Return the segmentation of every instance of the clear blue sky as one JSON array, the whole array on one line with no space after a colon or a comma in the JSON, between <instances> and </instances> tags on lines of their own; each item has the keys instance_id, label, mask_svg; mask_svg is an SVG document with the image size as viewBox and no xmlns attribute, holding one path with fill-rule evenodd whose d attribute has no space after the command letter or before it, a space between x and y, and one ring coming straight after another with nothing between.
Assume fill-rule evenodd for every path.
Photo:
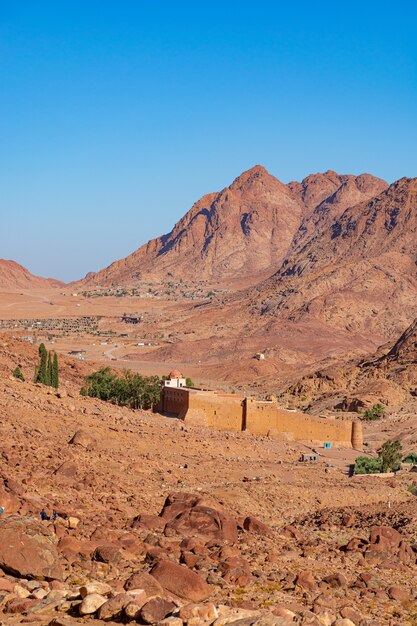
<instances>
[{"instance_id":1,"label":"clear blue sky","mask_svg":"<svg viewBox=\"0 0 417 626\"><path fill-rule=\"evenodd\" d=\"M331 168L343 173L371 172L392 181L403 176L417 176L417 2L411 1L298 2L227 0L170 1L142 0L0 0L0 257L15 259L36 273L71 281L126 255L150 238L168 231L202 194L223 188L244 170L259 162L284 182Z\"/></svg>"}]
</instances>

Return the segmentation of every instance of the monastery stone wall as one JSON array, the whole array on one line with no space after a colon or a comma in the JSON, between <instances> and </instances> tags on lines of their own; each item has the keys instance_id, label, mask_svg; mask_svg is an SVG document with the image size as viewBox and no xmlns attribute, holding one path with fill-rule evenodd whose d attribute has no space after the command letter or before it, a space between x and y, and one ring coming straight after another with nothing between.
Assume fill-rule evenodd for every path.
<instances>
[{"instance_id":1,"label":"monastery stone wall","mask_svg":"<svg viewBox=\"0 0 417 626\"><path fill-rule=\"evenodd\" d=\"M312 416L301 412L282 409L273 401L261 401L232 394L224 394L213 391L204 391L179 388L164 387L160 408L165 413L175 415L190 425L203 426L219 430L239 432L245 430L257 435L269 435L280 439L309 441L322 445L327 441L335 445L354 448L360 450L363 446L362 424L358 421Z\"/></svg>"},{"instance_id":2,"label":"monastery stone wall","mask_svg":"<svg viewBox=\"0 0 417 626\"><path fill-rule=\"evenodd\" d=\"M280 433L286 433L288 439L297 440L307 440L323 444L327 441L345 447L352 447L353 429L353 422L349 420L332 418L324 418L313 416L297 411L286 410L279 407L273 402L262 402L249 398L245 398L245 408L246 408L244 421L245 429L257 435L267 435L271 430Z\"/></svg>"}]
</instances>

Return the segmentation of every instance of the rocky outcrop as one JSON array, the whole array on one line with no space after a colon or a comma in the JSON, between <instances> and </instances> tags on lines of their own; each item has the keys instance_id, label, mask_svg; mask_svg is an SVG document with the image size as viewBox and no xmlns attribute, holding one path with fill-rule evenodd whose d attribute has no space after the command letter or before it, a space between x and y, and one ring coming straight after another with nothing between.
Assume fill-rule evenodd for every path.
<instances>
[{"instance_id":1,"label":"rocky outcrop","mask_svg":"<svg viewBox=\"0 0 417 626\"><path fill-rule=\"evenodd\" d=\"M19 576L41 580L62 579L62 567L59 561L55 537L48 528L31 518L19 517L8 517L0 520L0 566L6 572Z\"/></svg>"}]
</instances>

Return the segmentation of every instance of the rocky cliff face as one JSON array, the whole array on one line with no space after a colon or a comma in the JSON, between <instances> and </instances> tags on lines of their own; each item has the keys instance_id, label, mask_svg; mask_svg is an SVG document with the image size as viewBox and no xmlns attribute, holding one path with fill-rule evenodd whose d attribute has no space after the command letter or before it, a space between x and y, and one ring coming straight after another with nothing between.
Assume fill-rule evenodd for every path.
<instances>
[{"instance_id":1,"label":"rocky cliff face","mask_svg":"<svg viewBox=\"0 0 417 626\"><path fill-rule=\"evenodd\" d=\"M25 268L14 261L8 260L0 259L0 288L11 289L29 289L44 288L56 286L64 283L51 279L46 279L32 274Z\"/></svg>"},{"instance_id":2,"label":"rocky cliff face","mask_svg":"<svg viewBox=\"0 0 417 626\"><path fill-rule=\"evenodd\" d=\"M160 281L174 279L234 284L253 284L275 272L293 246L295 240L300 241L326 215L334 216L351 204L373 196L387 186L385 182L369 175L355 176L341 176L332 171L310 176L300 183L285 185L271 175L261 166L256 166L241 175L228 187L217 193L212 193L202 197L168 234L151 241L126 258L116 262L100 272L86 277L82 283L87 286L108 286L118 284L134 284L142 280ZM318 216L312 217L316 211Z\"/></svg>"},{"instance_id":3,"label":"rocky cliff face","mask_svg":"<svg viewBox=\"0 0 417 626\"><path fill-rule=\"evenodd\" d=\"M300 244L295 243L277 273L258 288L257 295L261 313L275 314L279 313L296 319L317 317L331 326L368 333L379 332L381 341L399 334L417 314L417 284L415 268L417 260L416 232L417 228L417 179L404 179L398 181L374 198L347 208L325 224L318 225L316 230Z\"/></svg>"}]
</instances>

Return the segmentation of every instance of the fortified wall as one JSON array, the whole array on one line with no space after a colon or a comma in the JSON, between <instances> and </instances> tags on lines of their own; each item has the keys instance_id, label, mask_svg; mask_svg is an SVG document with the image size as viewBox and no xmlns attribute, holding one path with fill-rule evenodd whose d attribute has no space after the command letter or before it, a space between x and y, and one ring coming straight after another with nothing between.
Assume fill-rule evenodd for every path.
<instances>
[{"instance_id":1,"label":"fortified wall","mask_svg":"<svg viewBox=\"0 0 417 626\"><path fill-rule=\"evenodd\" d=\"M174 415L190 425L204 426L215 429L229 431L248 431L257 435L268 435L287 440L310 441L322 446L327 441L335 445L361 450L363 446L362 424L358 421L336 418L312 416L302 412L282 409L273 401L258 401L252 398L212 391L205 391L187 388L163 387L160 410L164 413Z\"/></svg>"},{"instance_id":2,"label":"fortified wall","mask_svg":"<svg viewBox=\"0 0 417 626\"><path fill-rule=\"evenodd\" d=\"M16 319L0 320L0 330L11 329L42 330L53 331L76 332L94 332L98 330L98 323L101 318L98 316L85 316L76 318L46 318L24 319Z\"/></svg>"}]
</instances>

